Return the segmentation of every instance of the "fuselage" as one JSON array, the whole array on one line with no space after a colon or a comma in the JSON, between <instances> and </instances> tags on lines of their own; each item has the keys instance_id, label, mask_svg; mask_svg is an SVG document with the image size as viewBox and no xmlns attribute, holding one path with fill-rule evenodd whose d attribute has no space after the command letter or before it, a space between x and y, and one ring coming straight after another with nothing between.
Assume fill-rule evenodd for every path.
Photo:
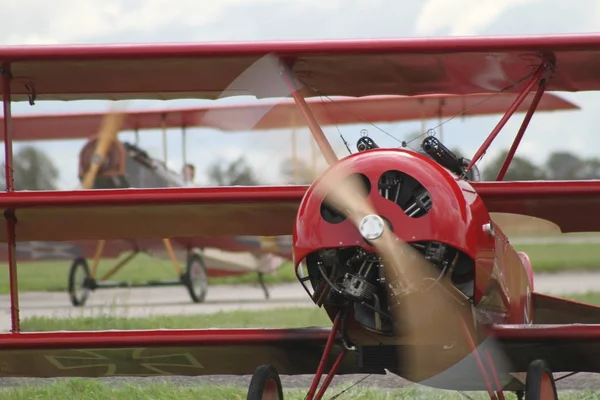
<instances>
[{"instance_id":1,"label":"fuselage","mask_svg":"<svg viewBox=\"0 0 600 400\"><path fill-rule=\"evenodd\" d=\"M351 155L332 167L326 174L340 168L348 174L360 174L368 191L368 197L379 215L388 221L394 233L400 238L420 250L432 264L451 276L452 283L468 298L475 310L476 324L499 323L528 323L532 319L528 295L532 290L533 277L527 257L515 251L499 228L492 220L483 202L471 185L426 156L414 152L398 149L375 149ZM294 263L300 280L315 303L325 308L332 319L342 307L350 308L345 335L355 346L366 346L384 343L402 345L402 338L395 333L392 322L376 316L378 308L385 309L385 286L379 282L376 265L376 250L360 234L353 224L324 203L324 197L316 188L321 180L316 180L308 190L299 208L293 236ZM344 286L359 280L366 283L358 289ZM360 288L369 288L364 293L360 293ZM330 289L331 284L336 285L335 291Z\"/></svg>"}]
</instances>

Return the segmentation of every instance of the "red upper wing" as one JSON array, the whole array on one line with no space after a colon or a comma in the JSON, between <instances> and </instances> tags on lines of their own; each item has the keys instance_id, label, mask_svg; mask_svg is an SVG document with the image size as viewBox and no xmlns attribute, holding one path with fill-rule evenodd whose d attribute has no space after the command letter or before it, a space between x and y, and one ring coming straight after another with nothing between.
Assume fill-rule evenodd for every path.
<instances>
[{"instance_id":1,"label":"red upper wing","mask_svg":"<svg viewBox=\"0 0 600 400\"><path fill-rule=\"evenodd\" d=\"M575 91L600 89L600 35L569 35L565 36L433 38L292 42L213 43L191 44L51 46L8 46L0 48L0 61L11 63L13 100L26 100L33 89L39 100L146 98L159 99L182 98L215 98L225 95L254 94L261 98L274 95L240 83L230 86L236 77L265 55L273 54L292 62L294 74L308 87L316 90L312 95L344 96L393 95L413 95L433 93L461 94L495 92L505 89L512 92L519 92L520 86L511 86L531 72L533 67L539 64L538 53L552 53L556 58L556 72L549 84L549 90Z\"/></svg>"},{"instance_id":2,"label":"red upper wing","mask_svg":"<svg viewBox=\"0 0 600 400\"><path fill-rule=\"evenodd\" d=\"M516 94L493 94L458 96L447 95L399 96L375 96L364 98L339 98L333 103L327 99L309 99L308 102L315 117L321 125L367 122L397 121L424 118L448 117L463 114L469 116L500 113L505 112L516 97ZM121 130L151 129L163 127L170 128L204 126L225 130L271 129L306 125L305 121L294 101L286 99L279 102L265 102L243 105L212 106L180 109L169 109L128 112ZM35 140L87 138L97 133L106 113L73 113L71 114L57 114L12 116L13 139L18 141ZM546 93L537 107L537 111L579 109L575 104L550 93ZM265 115L253 126L247 126L245 115ZM532 92L521 105L517 111L526 111L534 96ZM208 111L213 115L209 120L204 119Z\"/></svg>"}]
</instances>

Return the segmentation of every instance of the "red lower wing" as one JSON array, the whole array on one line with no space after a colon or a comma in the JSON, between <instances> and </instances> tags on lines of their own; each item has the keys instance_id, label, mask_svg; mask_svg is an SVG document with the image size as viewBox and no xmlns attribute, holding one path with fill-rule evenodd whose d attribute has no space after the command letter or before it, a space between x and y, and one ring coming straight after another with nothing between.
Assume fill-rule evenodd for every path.
<instances>
[{"instance_id":1,"label":"red lower wing","mask_svg":"<svg viewBox=\"0 0 600 400\"><path fill-rule=\"evenodd\" d=\"M569 372L573 371L590 372L600 372L600 308L590 305L550 296L534 293L533 297L534 311L534 320L532 325L493 325L488 332L499 341L510 362L513 372L526 372L530 362L536 359L545 359L549 364L553 372Z\"/></svg>"},{"instance_id":2,"label":"red lower wing","mask_svg":"<svg viewBox=\"0 0 600 400\"><path fill-rule=\"evenodd\" d=\"M120 331L29 333L0 335L0 377L85 377L118 376L186 375L250 375L260 364L272 364L283 375L314 374L323 352L330 330L325 328L304 328L300 329L231 329ZM349 351L340 367L338 374L361 373L386 373L380 367L367 369L358 367L358 355ZM335 344L329 357L328 368L343 349Z\"/></svg>"}]
</instances>

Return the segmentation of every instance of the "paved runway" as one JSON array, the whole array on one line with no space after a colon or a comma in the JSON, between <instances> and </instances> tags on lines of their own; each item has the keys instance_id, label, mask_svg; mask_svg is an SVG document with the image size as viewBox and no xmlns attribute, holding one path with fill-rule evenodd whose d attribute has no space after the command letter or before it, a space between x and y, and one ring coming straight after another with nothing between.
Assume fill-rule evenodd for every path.
<instances>
[{"instance_id":1,"label":"paved runway","mask_svg":"<svg viewBox=\"0 0 600 400\"><path fill-rule=\"evenodd\" d=\"M126 316L137 316L212 313L240 309L246 310L301 306L311 307L312 303L299 283L289 283L270 287L271 299L266 301L259 285L210 286L205 304L193 304L184 286L166 287L98 290L90 295L87 305L79 309L71 306L67 293L63 292L48 293L44 292L24 293L20 295L21 319L36 316L60 317L89 316L108 314ZM536 291L553 294L578 293L589 291L600 291L600 273L580 273L540 274L536 276L535 285ZM0 302L2 309L0 316L0 329L8 331L10 323L9 295L0 295Z\"/></svg>"}]
</instances>

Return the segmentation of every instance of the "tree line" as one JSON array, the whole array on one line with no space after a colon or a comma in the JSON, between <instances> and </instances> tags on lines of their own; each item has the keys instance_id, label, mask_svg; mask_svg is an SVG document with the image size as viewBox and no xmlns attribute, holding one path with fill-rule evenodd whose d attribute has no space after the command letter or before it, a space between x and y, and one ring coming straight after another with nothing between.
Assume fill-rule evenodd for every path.
<instances>
[{"instance_id":1,"label":"tree line","mask_svg":"<svg viewBox=\"0 0 600 400\"><path fill-rule=\"evenodd\" d=\"M568 151L558 151L550 154L542 164L538 165L526 157L518 155L514 157L506 174L504 180L577 180L600 179L600 158L596 157L585 158ZM39 148L32 146L22 146L13 156L15 190L54 190L58 188L59 171L47 154ZM242 155L232 162L218 161L209 166L205 171L210 185L222 186L231 185L242 185L251 186L265 184ZM302 160L297 160L295 164L291 158L282 162L279 169L282 184L310 184L315 178L314 173L307 163ZM505 150L492 159L482 171L482 179L487 180L495 180L509 150ZM4 161L0 165L0 189L5 190L4 173ZM459 156L461 151L456 151Z\"/></svg>"},{"instance_id":2,"label":"tree line","mask_svg":"<svg viewBox=\"0 0 600 400\"><path fill-rule=\"evenodd\" d=\"M579 156L571 152L565 151L557 151L550 154L542 164L537 165L526 157L515 155L503 180L509 181L514 180L581 180L600 179L600 158L595 157L585 158ZM509 150L505 150L492 159L488 165L482 170L482 178L485 180L495 180Z\"/></svg>"}]
</instances>

